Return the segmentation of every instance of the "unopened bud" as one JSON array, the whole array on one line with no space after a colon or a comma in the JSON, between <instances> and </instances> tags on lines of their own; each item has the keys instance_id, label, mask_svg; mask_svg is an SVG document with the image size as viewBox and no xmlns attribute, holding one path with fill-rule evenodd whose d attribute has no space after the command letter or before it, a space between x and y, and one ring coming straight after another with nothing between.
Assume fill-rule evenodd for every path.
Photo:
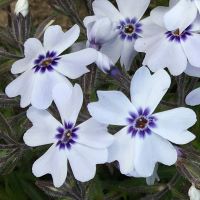
<instances>
[{"instance_id":1,"label":"unopened bud","mask_svg":"<svg viewBox=\"0 0 200 200\"><path fill-rule=\"evenodd\" d=\"M188 194L190 198L190 200L200 200L200 190L196 189L194 185L192 185L189 190L188 193Z\"/></svg>"},{"instance_id":2,"label":"unopened bud","mask_svg":"<svg viewBox=\"0 0 200 200\"><path fill-rule=\"evenodd\" d=\"M15 14L18 15L19 15L20 12L24 17L26 17L29 11L29 4L28 0L18 0L15 6Z\"/></svg>"}]
</instances>

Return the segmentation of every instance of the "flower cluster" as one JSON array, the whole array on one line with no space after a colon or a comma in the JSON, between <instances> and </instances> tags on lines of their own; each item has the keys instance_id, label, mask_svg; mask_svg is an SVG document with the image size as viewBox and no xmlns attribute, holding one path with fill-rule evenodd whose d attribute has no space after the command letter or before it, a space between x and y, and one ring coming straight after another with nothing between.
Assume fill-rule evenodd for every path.
<instances>
[{"instance_id":1,"label":"flower cluster","mask_svg":"<svg viewBox=\"0 0 200 200\"><path fill-rule=\"evenodd\" d=\"M178 157L177 146L187 144L195 139L195 135L188 130L196 121L196 113L190 108L180 107L165 111L156 110L171 84L171 77L165 69L166 67L171 75L177 76L183 73L196 77L200 77L200 22L199 13L200 3L196 0L182 0L178 1L170 0L169 7L158 7L152 10L149 17L143 18L151 0L116 0L118 10L109 0L94 0L93 5L94 16L87 16L84 20L84 24L87 30L87 40L74 44L80 33L79 25L75 25L69 30L64 33L59 25L52 25L45 29L43 43L35 38L29 38L24 44L24 58L17 61L12 65L11 72L19 75L6 88L6 94L10 97L21 96L20 104L22 108L31 105L26 114L33 126L25 132L23 139L26 145L33 147L50 144L51 146L44 155L34 162L32 170L35 176L39 177L51 173L55 187L61 187L66 180L69 163L76 180L84 182L94 178L97 164L110 163L118 160L120 172L125 175L136 177L146 177L149 184L153 183L155 178L159 179L157 173L158 163L170 166L176 163ZM88 65L95 63L99 69L108 74L117 66L119 61L122 68L129 72L134 58L139 51L145 53L142 67L136 70L131 80L130 87L130 98L121 91L97 91L98 101L89 103L87 107L91 118L81 123L76 122L83 103L83 92L79 84L74 84L68 79L76 79L89 72ZM200 105L200 87L190 93L186 98L186 104L191 105ZM47 109L51 106L53 101L57 107L61 120L56 119ZM108 132L108 125L119 126L123 128L113 135ZM72 46L72 52L67 54L63 53Z\"/></svg>"}]
</instances>

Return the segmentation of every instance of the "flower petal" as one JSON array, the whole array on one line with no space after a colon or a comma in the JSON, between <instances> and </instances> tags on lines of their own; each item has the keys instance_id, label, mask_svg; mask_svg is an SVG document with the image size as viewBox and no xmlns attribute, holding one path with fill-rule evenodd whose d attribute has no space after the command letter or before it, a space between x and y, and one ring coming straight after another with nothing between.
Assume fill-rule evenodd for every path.
<instances>
[{"instance_id":1,"label":"flower petal","mask_svg":"<svg viewBox=\"0 0 200 200\"><path fill-rule=\"evenodd\" d=\"M154 44L152 43L151 47L150 47L146 50L146 54L145 58L143 62L143 65L148 65L149 68L154 72L161 68L167 67L172 75L176 76L179 75L186 69L187 65L187 59L181 44L179 42L171 41L169 41L163 34L163 37L157 39Z\"/></svg>"},{"instance_id":2,"label":"flower petal","mask_svg":"<svg viewBox=\"0 0 200 200\"><path fill-rule=\"evenodd\" d=\"M135 139L130 136L130 134L128 134L128 127L122 128L119 132L114 135L115 139L113 143L109 148L108 151L109 153L108 162L112 162L116 160L119 162L120 170L122 174L127 174L132 171L133 171L134 167L135 145Z\"/></svg>"},{"instance_id":3,"label":"flower petal","mask_svg":"<svg viewBox=\"0 0 200 200\"><path fill-rule=\"evenodd\" d=\"M129 112L135 112L135 109L129 100L122 92L116 91L98 91L97 93L99 100L98 102L88 104L88 109L92 117L96 120L102 123L116 125L126 125L127 123L127 117L129 116Z\"/></svg>"},{"instance_id":4,"label":"flower petal","mask_svg":"<svg viewBox=\"0 0 200 200\"><path fill-rule=\"evenodd\" d=\"M196 115L194 111L190 109L182 107L178 108L162 112L153 115L157 118L156 127L151 129L153 130L152 131L164 138L176 144L186 144L190 142L195 139L195 135L194 135L186 130L194 125L196 121Z\"/></svg>"},{"instance_id":5,"label":"flower petal","mask_svg":"<svg viewBox=\"0 0 200 200\"><path fill-rule=\"evenodd\" d=\"M106 148L112 144L113 140L113 136L108 133L107 129L107 125L103 124L102 124L98 122L92 118L90 118L90 119L82 123L77 127L79 127L78 134L78 143L89 146L89 147L98 148Z\"/></svg>"},{"instance_id":6,"label":"flower petal","mask_svg":"<svg viewBox=\"0 0 200 200\"><path fill-rule=\"evenodd\" d=\"M34 163L32 169L33 173L36 177L40 177L46 174L51 174L53 179L53 182L55 187L59 187L63 185L67 176L67 152L63 150L59 150L59 148L56 148L55 145L52 145L48 151L42 156L37 160Z\"/></svg>"},{"instance_id":7,"label":"flower petal","mask_svg":"<svg viewBox=\"0 0 200 200\"><path fill-rule=\"evenodd\" d=\"M190 62L191 65L196 67L200 67L199 56L200 58L200 53L199 49L200 43L200 35L195 33L192 33L192 36L189 36L186 40L181 42L182 45L189 62Z\"/></svg>"},{"instance_id":8,"label":"flower petal","mask_svg":"<svg viewBox=\"0 0 200 200\"><path fill-rule=\"evenodd\" d=\"M108 158L108 150L105 148L95 148L84 145L78 143L73 146L73 147L81 156L85 158L85 161L89 162L91 165L102 164L106 162L107 162Z\"/></svg>"},{"instance_id":9,"label":"flower petal","mask_svg":"<svg viewBox=\"0 0 200 200\"><path fill-rule=\"evenodd\" d=\"M86 157L86 155L84 156L78 151L74 148L73 147L70 151L69 156L69 162L73 172L74 176L78 181L85 182L91 180L93 178L94 178L96 171L96 165L91 163ZM77 145L76 143L75 145Z\"/></svg>"},{"instance_id":10,"label":"flower petal","mask_svg":"<svg viewBox=\"0 0 200 200\"><path fill-rule=\"evenodd\" d=\"M155 109L167 91L169 87L171 82L170 77L166 71L164 70L160 70L155 73L152 75L147 67L140 67L136 72L132 79L131 84L131 96L132 102L137 109L142 108L144 109L149 108L151 112L152 113Z\"/></svg>"},{"instance_id":11,"label":"flower petal","mask_svg":"<svg viewBox=\"0 0 200 200\"><path fill-rule=\"evenodd\" d=\"M111 40L111 41L104 44L101 49L101 52L109 57L113 62L115 64L118 60L120 58L123 45L123 41L118 37L115 38Z\"/></svg>"},{"instance_id":12,"label":"flower petal","mask_svg":"<svg viewBox=\"0 0 200 200\"><path fill-rule=\"evenodd\" d=\"M187 75L200 78L200 67L195 67L191 65L188 63L188 65L185 71L185 72Z\"/></svg>"},{"instance_id":13,"label":"flower petal","mask_svg":"<svg viewBox=\"0 0 200 200\"><path fill-rule=\"evenodd\" d=\"M164 15L165 15L168 10L169 12L169 8L167 8L169 7L159 6L155 8L151 11L150 16L151 20L156 24L162 27L165 27L164 19Z\"/></svg>"},{"instance_id":14,"label":"flower petal","mask_svg":"<svg viewBox=\"0 0 200 200\"><path fill-rule=\"evenodd\" d=\"M113 21L117 21L121 19L122 18L123 18L119 11L114 7L114 5L107 0L95 0L93 3L93 10L95 14L95 15L102 17L107 17L111 19Z\"/></svg>"},{"instance_id":15,"label":"flower petal","mask_svg":"<svg viewBox=\"0 0 200 200\"><path fill-rule=\"evenodd\" d=\"M200 104L200 88L196 88L198 89L195 89L188 94L186 98L186 104L191 106L195 106Z\"/></svg>"},{"instance_id":16,"label":"flower petal","mask_svg":"<svg viewBox=\"0 0 200 200\"><path fill-rule=\"evenodd\" d=\"M156 163L159 162L169 166L174 164L176 162L177 158L177 152L176 150L170 142L163 138L157 135L152 133L151 135L146 135L146 137L142 138L137 135L135 139L136 139L135 145L135 157L134 161L135 165L135 169L141 177L148 177L152 175L153 174Z\"/></svg>"},{"instance_id":17,"label":"flower petal","mask_svg":"<svg viewBox=\"0 0 200 200\"><path fill-rule=\"evenodd\" d=\"M166 13L164 19L166 26L168 30L176 30L178 27L181 31L187 28L194 20L197 14L197 8L194 2L192 1L184 0L180 0L177 4ZM184 14L187 13L187 15Z\"/></svg>"},{"instance_id":18,"label":"flower petal","mask_svg":"<svg viewBox=\"0 0 200 200\"><path fill-rule=\"evenodd\" d=\"M78 25L75 25L70 29L66 32L64 33L59 25L52 25L47 28L44 34L44 47L46 51L50 51L55 50L58 55L60 54L74 43L78 38L80 33L80 29Z\"/></svg>"},{"instance_id":19,"label":"flower petal","mask_svg":"<svg viewBox=\"0 0 200 200\"><path fill-rule=\"evenodd\" d=\"M74 79L78 78L89 71L87 67L85 67L96 61L97 57L97 51L91 48L86 48L88 49L81 50L77 52L76 52L61 56L61 59L60 59L58 64L55 69L55 70L69 78Z\"/></svg>"},{"instance_id":20,"label":"flower petal","mask_svg":"<svg viewBox=\"0 0 200 200\"><path fill-rule=\"evenodd\" d=\"M6 93L8 97L15 97L19 95L21 95L21 97L20 106L23 108L27 106L31 103L31 98L32 94L36 79L36 77L33 70L28 70L19 76L14 80L6 87L5 92Z\"/></svg>"},{"instance_id":21,"label":"flower petal","mask_svg":"<svg viewBox=\"0 0 200 200\"><path fill-rule=\"evenodd\" d=\"M118 7L123 16L128 17L136 17L139 21L144 14L148 7L150 3L150 0L116 0L118 5Z\"/></svg>"},{"instance_id":22,"label":"flower petal","mask_svg":"<svg viewBox=\"0 0 200 200\"><path fill-rule=\"evenodd\" d=\"M133 61L133 60L137 53L135 50L134 46L134 42L126 41L124 41L123 46L122 53L121 51L121 56L120 60L121 66L124 66L127 71L129 70Z\"/></svg>"},{"instance_id":23,"label":"flower petal","mask_svg":"<svg viewBox=\"0 0 200 200\"><path fill-rule=\"evenodd\" d=\"M25 58L21 59L17 61L12 65L11 72L14 74L22 73L23 72L29 69L30 69L35 66L34 61L40 54L44 54L45 52L43 47L41 43L38 39L34 38L29 38L24 44L24 52Z\"/></svg>"},{"instance_id":24,"label":"flower petal","mask_svg":"<svg viewBox=\"0 0 200 200\"><path fill-rule=\"evenodd\" d=\"M58 109L63 123L66 122L71 122L75 124L79 113L82 106L83 100L83 93L81 88L77 83L73 88L71 84L70 85L62 84L58 84L53 90L53 99Z\"/></svg>"},{"instance_id":25,"label":"flower petal","mask_svg":"<svg viewBox=\"0 0 200 200\"><path fill-rule=\"evenodd\" d=\"M39 110L33 107L30 107L27 112L27 116L29 119L33 124L33 126L29 129L28 129L24 135L23 139L25 143L29 146L38 146L53 143L55 140L56 129L61 126L61 123L56 120L48 111L43 110Z\"/></svg>"},{"instance_id":26,"label":"flower petal","mask_svg":"<svg viewBox=\"0 0 200 200\"><path fill-rule=\"evenodd\" d=\"M33 106L39 109L47 109L51 104L53 99L52 94L53 89L56 85L62 83L71 85L70 84L70 82L63 76L55 71L51 71L51 72L46 71L45 73L38 73L33 75L38 77L36 79L36 80L34 84L33 92L32 93L31 102Z\"/></svg>"}]
</instances>

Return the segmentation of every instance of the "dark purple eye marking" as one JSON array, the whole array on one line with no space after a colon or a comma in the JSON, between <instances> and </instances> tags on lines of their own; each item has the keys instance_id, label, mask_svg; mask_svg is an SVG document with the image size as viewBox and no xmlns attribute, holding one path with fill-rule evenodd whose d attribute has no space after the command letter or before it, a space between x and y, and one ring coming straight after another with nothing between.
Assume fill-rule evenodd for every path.
<instances>
[{"instance_id":1,"label":"dark purple eye marking","mask_svg":"<svg viewBox=\"0 0 200 200\"><path fill-rule=\"evenodd\" d=\"M192 30L191 32L192 26L191 24L190 26L189 26L181 33L179 29L178 29L174 31L167 31L165 34L167 38L170 42L174 42L172 41L178 42L178 43L182 41L186 41L188 38L188 37L192 36Z\"/></svg>"},{"instance_id":2,"label":"dark purple eye marking","mask_svg":"<svg viewBox=\"0 0 200 200\"><path fill-rule=\"evenodd\" d=\"M142 33L142 24L135 18L129 19L131 18L126 18L125 20L121 20L119 25L117 27L118 31L119 29L119 34L121 39L124 40L132 41L138 39L139 35L137 34Z\"/></svg>"},{"instance_id":3,"label":"dark purple eye marking","mask_svg":"<svg viewBox=\"0 0 200 200\"><path fill-rule=\"evenodd\" d=\"M70 150L72 145L76 143L76 139L78 139L77 131L80 129L78 127L74 127L74 124L70 122L64 122L64 126L62 127L58 127L57 130L58 132L55 137L58 141L56 145L57 147L58 145L59 149L63 149L68 148L66 149Z\"/></svg>"},{"instance_id":4,"label":"dark purple eye marking","mask_svg":"<svg viewBox=\"0 0 200 200\"><path fill-rule=\"evenodd\" d=\"M138 109L137 113L132 112L128 113L130 114L130 117L127 118L128 124L129 122L128 134L131 134L132 137L135 137L137 133L140 137L144 138L146 134L150 135L152 133L151 128L155 128L156 127L156 123L157 119L153 116L150 113L150 109L148 108L144 109L140 108L141 109Z\"/></svg>"},{"instance_id":5,"label":"dark purple eye marking","mask_svg":"<svg viewBox=\"0 0 200 200\"><path fill-rule=\"evenodd\" d=\"M54 69L54 67L56 67L58 63L58 59L59 60L62 58L58 56L57 56L55 51L49 51L45 54L47 55L39 55L37 59L34 62L35 66L33 68L35 72L35 73L40 71L41 73L45 73L46 69L48 71L53 71Z\"/></svg>"}]
</instances>

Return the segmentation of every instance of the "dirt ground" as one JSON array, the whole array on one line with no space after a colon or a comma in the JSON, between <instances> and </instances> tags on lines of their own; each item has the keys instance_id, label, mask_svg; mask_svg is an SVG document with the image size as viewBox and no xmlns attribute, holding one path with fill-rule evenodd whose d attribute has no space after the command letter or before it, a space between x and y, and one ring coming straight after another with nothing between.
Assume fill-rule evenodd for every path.
<instances>
[{"instance_id":1,"label":"dirt ground","mask_svg":"<svg viewBox=\"0 0 200 200\"><path fill-rule=\"evenodd\" d=\"M56 12L49 6L48 1L49 0L29 0L30 8L30 10L34 25L36 25L36 26L49 16ZM61 15L60 15L56 18L56 22L54 23L62 25L63 28L71 25L71 22L69 18L65 16ZM6 7L5 9L0 9L0 26L6 26L7 22L7 12L5 11ZM79 11L82 18L84 18L85 12L85 8L83 4L79 2L83 1L82 0L78 1L79 0L75 0L80 3L76 4L78 5L78 11ZM16 1L14 1L11 5L11 9L14 10L15 5Z\"/></svg>"}]
</instances>

